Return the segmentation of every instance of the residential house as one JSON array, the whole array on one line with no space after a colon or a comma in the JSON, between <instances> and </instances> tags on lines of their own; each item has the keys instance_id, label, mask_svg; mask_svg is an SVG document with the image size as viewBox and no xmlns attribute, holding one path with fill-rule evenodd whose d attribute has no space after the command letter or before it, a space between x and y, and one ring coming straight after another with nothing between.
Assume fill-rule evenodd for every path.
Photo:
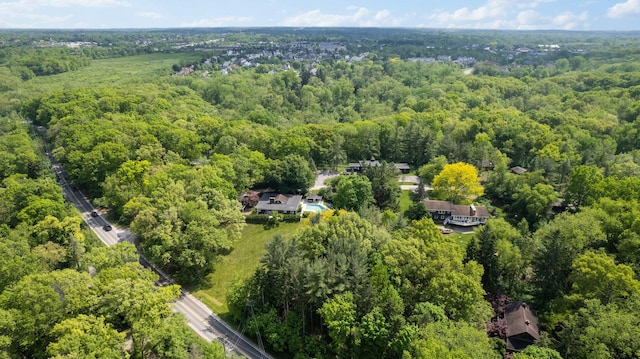
<instances>
[{"instance_id":1,"label":"residential house","mask_svg":"<svg viewBox=\"0 0 640 359\"><path fill-rule=\"evenodd\" d=\"M519 175L523 174L528 171L526 170L528 169L519 166L515 166L510 169L512 173Z\"/></svg>"},{"instance_id":2,"label":"residential house","mask_svg":"<svg viewBox=\"0 0 640 359\"><path fill-rule=\"evenodd\" d=\"M285 214L299 214L299 208L302 202L302 195L281 194L268 192L269 193L263 193L258 203L255 208L256 208L258 214L270 214L274 212Z\"/></svg>"},{"instance_id":3,"label":"residential house","mask_svg":"<svg viewBox=\"0 0 640 359\"><path fill-rule=\"evenodd\" d=\"M410 171L410 167L408 163L395 163L394 165L396 169L397 169L403 174L408 174Z\"/></svg>"},{"instance_id":4,"label":"residential house","mask_svg":"<svg viewBox=\"0 0 640 359\"><path fill-rule=\"evenodd\" d=\"M361 173L365 167L377 167L383 164L377 160L366 160L354 163L349 163L349 167L344 170L348 173ZM394 163L393 166L403 174L408 174L410 171L410 167L408 163Z\"/></svg>"},{"instance_id":5,"label":"residential house","mask_svg":"<svg viewBox=\"0 0 640 359\"><path fill-rule=\"evenodd\" d=\"M364 160L366 161L362 161L354 163L349 163L349 167L347 169L346 167L346 172L351 173L361 173L364 168L369 167L377 167L381 165L380 161L374 160Z\"/></svg>"},{"instance_id":6,"label":"residential house","mask_svg":"<svg viewBox=\"0 0 640 359\"><path fill-rule=\"evenodd\" d=\"M477 161L476 162L476 167L480 170L493 170L495 166L494 165L492 161L488 160L479 160Z\"/></svg>"},{"instance_id":7,"label":"residential house","mask_svg":"<svg viewBox=\"0 0 640 359\"><path fill-rule=\"evenodd\" d=\"M506 324L506 345L507 351L514 352L520 352L540 338L540 334L538 320L536 312L532 309L523 301L516 301L506 306L503 314Z\"/></svg>"},{"instance_id":8,"label":"residential house","mask_svg":"<svg viewBox=\"0 0 640 359\"><path fill-rule=\"evenodd\" d=\"M306 196L305 201L308 203L318 203L322 202L323 197L320 195L312 194L310 194Z\"/></svg>"},{"instance_id":9,"label":"residential house","mask_svg":"<svg viewBox=\"0 0 640 359\"><path fill-rule=\"evenodd\" d=\"M487 219L490 217L486 207L472 205L456 205L451 202L446 201L432 200L425 199L424 202L427 209L430 213L432 219L436 222L441 222L445 225L449 224L466 227L479 226L477 225L485 224Z\"/></svg>"}]
</instances>

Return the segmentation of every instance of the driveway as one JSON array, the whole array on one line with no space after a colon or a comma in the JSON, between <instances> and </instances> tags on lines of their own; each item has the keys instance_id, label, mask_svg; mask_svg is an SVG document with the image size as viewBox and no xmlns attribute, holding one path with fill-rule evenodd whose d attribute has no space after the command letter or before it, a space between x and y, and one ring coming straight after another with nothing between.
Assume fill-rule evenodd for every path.
<instances>
[{"instance_id":1,"label":"driveway","mask_svg":"<svg viewBox=\"0 0 640 359\"><path fill-rule=\"evenodd\" d=\"M418 176L414 175L402 175L398 177L398 181L400 182L407 183L412 183L416 185L420 183L420 179Z\"/></svg>"},{"instance_id":2,"label":"driveway","mask_svg":"<svg viewBox=\"0 0 640 359\"><path fill-rule=\"evenodd\" d=\"M405 190L409 191L416 192L418 188L418 185L400 185L401 190L405 191ZM425 184L423 187L425 191L429 191L433 189L431 186Z\"/></svg>"},{"instance_id":3,"label":"driveway","mask_svg":"<svg viewBox=\"0 0 640 359\"><path fill-rule=\"evenodd\" d=\"M316 178L314 186L309 189L312 190L318 190L322 188L327 187L327 185L325 185L325 181L341 174L340 172L332 171L328 170L324 170L322 171L318 171L318 174Z\"/></svg>"}]
</instances>

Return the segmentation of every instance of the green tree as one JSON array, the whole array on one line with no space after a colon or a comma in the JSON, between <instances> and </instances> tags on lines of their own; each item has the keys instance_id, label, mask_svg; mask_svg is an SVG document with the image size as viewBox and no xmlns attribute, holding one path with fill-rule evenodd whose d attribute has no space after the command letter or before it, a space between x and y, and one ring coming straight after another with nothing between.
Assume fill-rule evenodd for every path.
<instances>
[{"instance_id":1,"label":"green tree","mask_svg":"<svg viewBox=\"0 0 640 359\"><path fill-rule=\"evenodd\" d=\"M15 326L15 322L12 315L10 311L6 310L0 308L0 359L10 359L12 356L11 349L12 337Z\"/></svg>"},{"instance_id":2,"label":"green tree","mask_svg":"<svg viewBox=\"0 0 640 359\"><path fill-rule=\"evenodd\" d=\"M367 358L378 358L385 355L388 346L389 336L388 324L386 323L386 319L379 307L375 307L372 311L363 316L359 324L357 325L356 342L360 350L358 352L358 357Z\"/></svg>"},{"instance_id":3,"label":"green tree","mask_svg":"<svg viewBox=\"0 0 640 359\"><path fill-rule=\"evenodd\" d=\"M490 307L483 297L485 293L481 285L482 267L473 261L463 264L463 254L458 245L450 239L443 237L431 219L424 219L413 223L407 228L405 238L397 238L387 243L383 251L384 259L390 270L394 282L398 284L398 290L408 310L412 310L417 303L424 302L430 302L443 307L448 317L454 320L462 320L470 322L484 322L490 315Z\"/></svg>"},{"instance_id":4,"label":"green tree","mask_svg":"<svg viewBox=\"0 0 640 359\"><path fill-rule=\"evenodd\" d=\"M335 194L333 196L333 204L338 208L343 208L352 211L357 211L361 208L366 207L374 203L373 193L371 183L367 177L355 175L349 176L339 176L331 180L331 185Z\"/></svg>"},{"instance_id":5,"label":"green tree","mask_svg":"<svg viewBox=\"0 0 640 359\"><path fill-rule=\"evenodd\" d=\"M555 350L550 348L540 347L534 345L530 345L521 352L514 354L514 359L563 359L559 353Z\"/></svg>"},{"instance_id":6,"label":"green tree","mask_svg":"<svg viewBox=\"0 0 640 359\"><path fill-rule=\"evenodd\" d=\"M558 342L557 351L565 358L575 358L579 359L596 358L636 358L640 352L640 317L637 309L638 299L634 296L624 305L611 304L604 306L597 300L587 300L582 308L570 316L563 324L563 328L558 334Z\"/></svg>"},{"instance_id":7,"label":"green tree","mask_svg":"<svg viewBox=\"0 0 640 359\"><path fill-rule=\"evenodd\" d=\"M465 201L474 196L481 196L484 191L481 185L477 170L474 166L461 162L445 165L443 169L439 174L435 176L432 185L434 190L442 192L445 198L456 203Z\"/></svg>"},{"instance_id":8,"label":"green tree","mask_svg":"<svg viewBox=\"0 0 640 359\"><path fill-rule=\"evenodd\" d=\"M0 295L0 307L10 310L13 315L15 323L15 330L13 335L16 351L29 357L36 358L45 358L47 345L52 339L51 331L56 323L63 320L86 312L96 304L96 298L91 289L91 277L86 273L81 273L70 269L26 276Z\"/></svg>"},{"instance_id":9,"label":"green tree","mask_svg":"<svg viewBox=\"0 0 640 359\"><path fill-rule=\"evenodd\" d=\"M408 220L419 220L425 218L429 216L429 213L424 203L425 202L419 201L411 204L411 205L404 214Z\"/></svg>"},{"instance_id":10,"label":"green tree","mask_svg":"<svg viewBox=\"0 0 640 359\"><path fill-rule=\"evenodd\" d=\"M126 264L127 263L135 263L139 261L139 257L137 253L136 248L134 245L127 242L122 242L110 247L102 247L92 248L91 251L85 254L82 259L82 267L86 268L91 267L95 268L98 271L108 268L117 268Z\"/></svg>"},{"instance_id":11,"label":"green tree","mask_svg":"<svg viewBox=\"0 0 640 359\"><path fill-rule=\"evenodd\" d=\"M568 178L568 184L565 196L565 203L570 203L577 207L584 205L588 206L594 203L603 193L601 183L604 178L598 167L592 166L576 166L571 171Z\"/></svg>"},{"instance_id":12,"label":"green tree","mask_svg":"<svg viewBox=\"0 0 640 359\"><path fill-rule=\"evenodd\" d=\"M512 212L520 218L525 218L531 226L548 217L552 203L558 199L558 197L552 185L538 183L531 187L527 184L521 185L513 195L514 202L511 207Z\"/></svg>"},{"instance_id":13,"label":"green tree","mask_svg":"<svg viewBox=\"0 0 640 359\"><path fill-rule=\"evenodd\" d=\"M431 323L419 331L417 337L411 342L407 351L404 357L411 358L460 358L469 359L473 358L496 359L502 356L496 351L495 351L491 342L484 331L464 322L452 322L447 320Z\"/></svg>"},{"instance_id":14,"label":"green tree","mask_svg":"<svg viewBox=\"0 0 640 359\"><path fill-rule=\"evenodd\" d=\"M381 209L397 209L401 192L399 184L397 180L398 170L391 164L383 163L378 166L369 166L364 169L363 174L370 180L374 199L377 206Z\"/></svg>"},{"instance_id":15,"label":"green tree","mask_svg":"<svg viewBox=\"0 0 640 359\"><path fill-rule=\"evenodd\" d=\"M332 340L332 346L339 357L349 357L353 354L352 352L354 344L354 333L357 327L356 316L356 307L353 301L353 296L350 292L346 292L331 299L325 302L318 311L323 319Z\"/></svg>"},{"instance_id":16,"label":"green tree","mask_svg":"<svg viewBox=\"0 0 640 359\"><path fill-rule=\"evenodd\" d=\"M418 173L422 180L426 183L432 183L435 176L441 172L447 164L447 160L446 157L441 155L434 158L430 163L426 164L419 168Z\"/></svg>"},{"instance_id":17,"label":"green tree","mask_svg":"<svg viewBox=\"0 0 640 359\"><path fill-rule=\"evenodd\" d=\"M569 280L572 283L571 294L568 298L570 300L579 300L598 299L604 306L612 302L619 303L640 292L640 282L634 278L634 272L630 267L623 264L615 264L614 259L605 253L588 252L575 259L572 265L572 270Z\"/></svg>"},{"instance_id":18,"label":"green tree","mask_svg":"<svg viewBox=\"0 0 640 359\"><path fill-rule=\"evenodd\" d=\"M55 325L52 330L53 341L47 347L47 354L52 358L120 358L128 358L129 356L125 349L125 333L118 332L101 317L95 317L82 314L74 318L67 319Z\"/></svg>"},{"instance_id":19,"label":"green tree","mask_svg":"<svg viewBox=\"0 0 640 359\"><path fill-rule=\"evenodd\" d=\"M311 169L307 160L298 155L289 155L280 160L273 160L265 176L265 180L266 184L281 193L306 193L313 184L315 179L315 175Z\"/></svg>"},{"instance_id":20,"label":"green tree","mask_svg":"<svg viewBox=\"0 0 640 359\"><path fill-rule=\"evenodd\" d=\"M521 234L504 219L491 219L480 229L467 249L467 259L475 260L484 267L482 279L483 286L489 292L495 294L503 293L516 298L522 291L522 280L530 264L531 252L524 256L519 245L523 242Z\"/></svg>"},{"instance_id":21,"label":"green tree","mask_svg":"<svg viewBox=\"0 0 640 359\"><path fill-rule=\"evenodd\" d=\"M593 211L585 211L575 214L563 213L537 231L534 236L534 240L539 244L532 262L535 275L535 282L538 290L537 297L540 307L545 307L552 300L569 293L570 288L569 275L571 274L573 261L589 248L605 243L606 238L600 226L600 222Z\"/></svg>"}]
</instances>

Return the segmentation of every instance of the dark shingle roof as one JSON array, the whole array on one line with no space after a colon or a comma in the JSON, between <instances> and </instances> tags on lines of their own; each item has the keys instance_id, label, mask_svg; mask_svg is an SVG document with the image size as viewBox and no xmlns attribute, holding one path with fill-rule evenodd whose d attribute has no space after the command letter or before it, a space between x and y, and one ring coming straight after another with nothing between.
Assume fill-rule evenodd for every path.
<instances>
[{"instance_id":1,"label":"dark shingle roof","mask_svg":"<svg viewBox=\"0 0 640 359\"><path fill-rule=\"evenodd\" d=\"M255 208L258 210L271 211L297 211L298 207L302 200L302 195L289 195L274 193L264 193L260 198L258 203ZM271 198L275 199L271 204Z\"/></svg>"},{"instance_id":2,"label":"dark shingle roof","mask_svg":"<svg viewBox=\"0 0 640 359\"><path fill-rule=\"evenodd\" d=\"M487 217L490 215L485 207L481 206L467 205L456 205L451 202L446 201L432 200L423 200L428 210L435 211L447 211L452 213L452 215L465 216L472 216L472 206L475 208L476 212L475 216L480 217Z\"/></svg>"},{"instance_id":3,"label":"dark shingle roof","mask_svg":"<svg viewBox=\"0 0 640 359\"><path fill-rule=\"evenodd\" d=\"M399 170L410 170L410 167L408 163L395 163L395 168Z\"/></svg>"},{"instance_id":4,"label":"dark shingle roof","mask_svg":"<svg viewBox=\"0 0 640 359\"><path fill-rule=\"evenodd\" d=\"M524 173L527 172L527 169L524 168L519 166L515 166L510 169L514 174L518 174L519 175Z\"/></svg>"},{"instance_id":5,"label":"dark shingle roof","mask_svg":"<svg viewBox=\"0 0 640 359\"><path fill-rule=\"evenodd\" d=\"M539 326L536 312L532 309L523 301L516 301L506 306L504 312L504 318L506 322L507 349L519 351L525 348L529 341L522 339L530 335L532 341L540 339Z\"/></svg>"}]
</instances>

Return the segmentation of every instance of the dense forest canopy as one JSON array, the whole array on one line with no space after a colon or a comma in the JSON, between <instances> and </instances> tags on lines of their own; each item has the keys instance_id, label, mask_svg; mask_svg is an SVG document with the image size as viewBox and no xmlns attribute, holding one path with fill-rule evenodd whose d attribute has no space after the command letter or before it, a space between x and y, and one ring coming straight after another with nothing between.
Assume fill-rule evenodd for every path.
<instances>
[{"instance_id":1,"label":"dense forest canopy","mask_svg":"<svg viewBox=\"0 0 640 359\"><path fill-rule=\"evenodd\" d=\"M350 162L377 159L382 165L365 169L362 176L337 176L321 192L336 208L302 220L298 232L270 240L254 273L228 290L228 317L263 342L267 349L284 357L497 358L505 353L503 322L495 319L508 301L524 300L537 310L544 330L541 340L514 358L631 358L639 356L640 241L640 44L637 33L521 32L397 29L263 29L237 29L128 31L0 31L0 254L9 260L0 263L0 357L62 357L70 353L111 357L221 357L221 347L200 341L167 306L178 294L176 287L155 287L153 275L139 265L135 248L124 245L103 249L64 197L46 160L44 142L76 186L136 235L143 253L184 285L199 286L234 249L246 226L238 196L256 188L303 194L312 187L317 170L342 170ZM421 201L426 197L489 207L493 218L462 241L440 233ZM405 163L434 190L412 194L413 204L404 205L393 163ZM46 137L37 137L35 126L46 128Z\"/></svg>"}]
</instances>

